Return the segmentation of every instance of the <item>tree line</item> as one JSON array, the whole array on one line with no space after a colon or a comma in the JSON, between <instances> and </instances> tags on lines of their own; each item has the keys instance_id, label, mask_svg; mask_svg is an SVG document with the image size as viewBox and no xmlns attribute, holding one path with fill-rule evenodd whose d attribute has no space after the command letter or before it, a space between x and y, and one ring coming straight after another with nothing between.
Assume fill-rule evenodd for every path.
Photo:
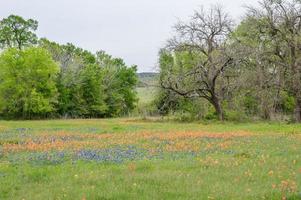
<instances>
[{"instance_id":1,"label":"tree line","mask_svg":"<svg viewBox=\"0 0 301 200\"><path fill-rule=\"evenodd\" d=\"M155 102L163 115L173 111L182 110L201 118L213 118L222 120L234 117L240 119L245 117L263 119L281 118L301 122L301 0L261 0L256 7L247 7L245 16L239 24L235 25L234 20L219 6L212 6L209 10L202 9L194 12L189 21L180 21L174 27L175 32L174 37L167 41L167 45L159 52L160 80L160 94Z\"/></svg>"},{"instance_id":2,"label":"tree line","mask_svg":"<svg viewBox=\"0 0 301 200\"><path fill-rule=\"evenodd\" d=\"M138 67L134 66L128 67L122 59L114 58L103 51L92 53L76 46L70 43L63 45L50 41L45 38L38 38L35 32L38 27L38 21L31 19L27 20L15 15L12 15L0 21L0 118L15 118L30 119L60 117L76 118L105 117L113 117L125 115L133 110L137 101L137 95L135 89L138 82L136 72Z\"/></svg>"}]
</instances>

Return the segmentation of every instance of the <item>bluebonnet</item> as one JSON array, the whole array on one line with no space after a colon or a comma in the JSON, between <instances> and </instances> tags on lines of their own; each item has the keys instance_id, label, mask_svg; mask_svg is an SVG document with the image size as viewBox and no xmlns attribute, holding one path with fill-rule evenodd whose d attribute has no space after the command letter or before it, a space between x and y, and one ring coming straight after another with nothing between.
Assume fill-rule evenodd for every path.
<instances>
[{"instance_id":1,"label":"bluebonnet","mask_svg":"<svg viewBox=\"0 0 301 200\"><path fill-rule=\"evenodd\" d=\"M145 157L147 151L143 149L140 149L134 146L124 146L126 147L119 146L115 146L115 147L99 150L88 150L84 149L77 152L76 158L80 160L87 160L101 162L122 163L122 162L136 160L141 159Z\"/></svg>"}]
</instances>

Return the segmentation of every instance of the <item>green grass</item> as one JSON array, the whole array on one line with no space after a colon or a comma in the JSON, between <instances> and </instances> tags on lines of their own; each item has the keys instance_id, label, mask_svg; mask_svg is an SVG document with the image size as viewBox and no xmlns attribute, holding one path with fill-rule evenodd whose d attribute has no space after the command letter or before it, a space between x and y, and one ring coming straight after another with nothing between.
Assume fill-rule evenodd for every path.
<instances>
[{"instance_id":1,"label":"green grass","mask_svg":"<svg viewBox=\"0 0 301 200\"><path fill-rule=\"evenodd\" d=\"M131 119L105 119L103 120L62 120L40 121L0 121L0 199L130 199L301 199L301 125L276 123L217 123L213 124L142 121Z\"/></svg>"},{"instance_id":2,"label":"green grass","mask_svg":"<svg viewBox=\"0 0 301 200\"><path fill-rule=\"evenodd\" d=\"M139 105L140 105L144 106L149 104L154 100L155 100L156 95L157 91L157 88L153 87L140 87L136 89L138 90L137 91L139 100Z\"/></svg>"}]
</instances>

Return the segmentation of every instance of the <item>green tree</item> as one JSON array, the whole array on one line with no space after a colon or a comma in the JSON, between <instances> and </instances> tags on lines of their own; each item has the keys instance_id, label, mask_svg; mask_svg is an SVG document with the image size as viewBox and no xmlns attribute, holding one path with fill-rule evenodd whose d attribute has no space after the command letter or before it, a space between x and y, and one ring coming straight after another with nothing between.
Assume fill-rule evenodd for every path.
<instances>
[{"instance_id":1,"label":"green tree","mask_svg":"<svg viewBox=\"0 0 301 200\"><path fill-rule=\"evenodd\" d=\"M89 114L86 103L89 101L85 97L87 90L82 90L84 86L87 89L83 84L83 83L87 84L88 76L93 74L87 72L89 71L84 68L90 68L89 65L95 65L95 56L91 53L87 51L77 47L70 43L65 45L61 45L43 38L39 40L39 45L40 47L48 50L51 54L53 59L58 63L61 69L57 79L57 84L59 96L58 97L58 115L66 117L88 117ZM99 80L102 80L101 76Z\"/></svg>"},{"instance_id":2,"label":"green tree","mask_svg":"<svg viewBox=\"0 0 301 200\"><path fill-rule=\"evenodd\" d=\"M46 50L39 48L30 48L23 50L12 48L3 52L0 57L0 111L3 116L29 119L37 117L45 117L55 111L55 106L57 102L57 90L55 82L56 76L59 70L57 65Z\"/></svg>"},{"instance_id":3,"label":"green tree","mask_svg":"<svg viewBox=\"0 0 301 200\"><path fill-rule=\"evenodd\" d=\"M108 108L107 107L105 100L107 97L107 95L104 90L103 79L103 73L98 65L94 64L90 64L85 67L81 72L80 76L81 82L80 89L83 93L81 94L83 94L84 106L85 107L83 115L87 117L103 117L106 113Z\"/></svg>"},{"instance_id":4,"label":"green tree","mask_svg":"<svg viewBox=\"0 0 301 200\"><path fill-rule=\"evenodd\" d=\"M266 23L264 19L260 19L252 17L248 17L241 22L232 35L233 42L236 43L237 52L242 52L241 54L236 56L238 60L242 60L241 64L236 67L241 71L240 81L240 86L236 96L243 95L242 105L241 105L246 112L246 114L253 115L257 115L265 119L270 119L278 112L277 103L280 102L280 94L282 81L279 75L280 72L278 66L274 64L275 56L271 53L274 49L273 48L272 40L262 37L262 32L261 28L262 24Z\"/></svg>"},{"instance_id":5,"label":"green tree","mask_svg":"<svg viewBox=\"0 0 301 200\"><path fill-rule=\"evenodd\" d=\"M238 26L235 34L241 46L241 52L244 52L244 59L246 62L245 69L244 76L246 79L245 83L249 84L248 89L253 88L252 96L256 96L260 104L260 110L264 112L264 117L268 119L272 113L292 111L294 105L294 120L301 123L301 73L300 56L301 30L300 21L301 5L300 1L288 0L275 1L273 0L261 0L258 7L249 7L246 19Z\"/></svg>"},{"instance_id":6,"label":"green tree","mask_svg":"<svg viewBox=\"0 0 301 200\"><path fill-rule=\"evenodd\" d=\"M122 59L114 58L101 51L97 53L97 62L103 72L104 78L103 83L105 88L105 92L107 96L106 100L105 100L108 107L108 111L106 116L111 117L119 116L127 114L135 108L138 99L137 98L136 87L138 83L137 70L137 66L127 67Z\"/></svg>"},{"instance_id":7,"label":"green tree","mask_svg":"<svg viewBox=\"0 0 301 200\"><path fill-rule=\"evenodd\" d=\"M110 117L123 115L129 113L135 107L137 99L135 90L137 82L136 67L127 67L122 59L117 59L103 52L99 52L95 55L88 51L78 48L71 44L63 45L48 41L47 39L42 39L38 42L40 46L47 49L52 55L54 60L58 62L60 65L61 70L57 80L57 85L59 93L59 102L58 111L59 115L69 117Z\"/></svg>"},{"instance_id":8,"label":"green tree","mask_svg":"<svg viewBox=\"0 0 301 200\"><path fill-rule=\"evenodd\" d=\"M33 44L36 44L37 40L37 36L34 32L37 30L38 26L38 22L32 19L30 19L26 20L19 16L13 15L8 16L10 17L5 18L0 21L0 48L10 48L14 47L20 49L29 46Z\"/></svg>"}]
</instances>

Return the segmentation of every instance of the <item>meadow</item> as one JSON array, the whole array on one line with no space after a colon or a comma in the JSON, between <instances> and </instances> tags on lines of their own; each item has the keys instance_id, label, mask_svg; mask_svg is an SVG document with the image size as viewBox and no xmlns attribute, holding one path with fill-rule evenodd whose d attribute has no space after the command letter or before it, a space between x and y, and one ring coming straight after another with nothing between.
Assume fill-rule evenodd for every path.
<instances>
[{"instance_id":1,"label":"meadow","mask_svg":"<svg viewBox=\"0 0 301 200\"><path fill-rule=\"evenodd\" d=\"M301 199L301 125L277 123L189 123L163 122L155 120L144 121L136 119L110 119L92 120L59 120L37 121L0 121L0 199L23 199L27 200L44 199L196 199Z\"/></svg>"}]
</instances>

